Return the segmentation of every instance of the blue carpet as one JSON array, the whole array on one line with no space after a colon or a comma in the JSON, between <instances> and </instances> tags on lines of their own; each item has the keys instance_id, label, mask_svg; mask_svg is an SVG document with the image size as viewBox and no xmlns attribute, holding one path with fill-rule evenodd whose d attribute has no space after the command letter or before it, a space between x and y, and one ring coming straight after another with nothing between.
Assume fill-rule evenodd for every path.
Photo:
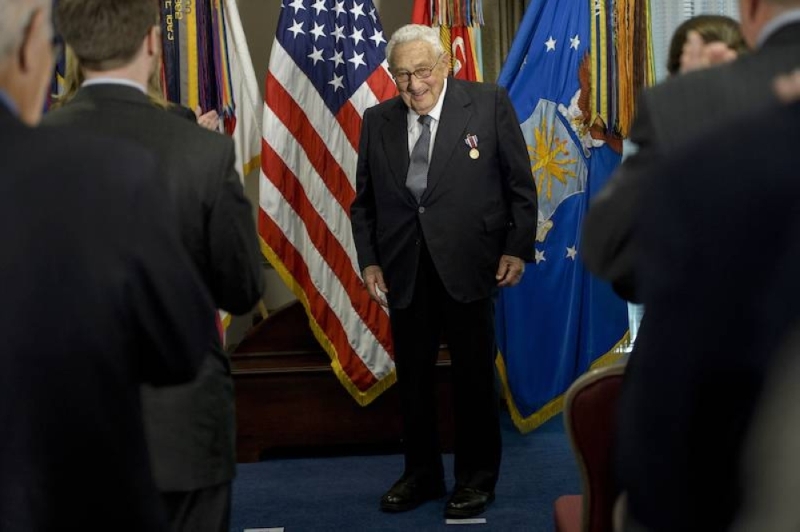
<instances>
[{"instance_id":1,"label":"blue carpet","mask_svg":"<svg viewBox=\"0 0 800 532\"><path fill-rule=\"evenodd\" d=\"M579 475L559 416L528 435L520 435L505 416L503 427L504 454L495 501L483 516L487 524L471 525L446 525L443 516L445 499L429 502L415 510L400 514L385 514L378 509L379 498L401 474L403 467L402 455L282 459L275 459L252 464L240 464L233 490L232 532L240 532L248 528L284 527L286 532L319 531L353 532L360 531L432 531L442 530L521 531L543 532L553 530L552 508L554 500L563 493L579 493ZM452 455L445 455L445 465L448 484L452 487Z\"/></svg>"}]
</instances>

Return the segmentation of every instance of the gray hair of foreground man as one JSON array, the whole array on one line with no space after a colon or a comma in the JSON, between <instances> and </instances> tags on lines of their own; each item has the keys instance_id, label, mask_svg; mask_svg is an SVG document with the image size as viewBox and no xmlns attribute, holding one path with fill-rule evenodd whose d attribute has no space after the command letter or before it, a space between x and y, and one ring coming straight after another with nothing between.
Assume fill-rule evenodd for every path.
<instances>
[{"instance_id":1,"label":"gray hair of foreground man","mask_svg":"<svg viewBox=\"0 0 800 532\"><path fill-rule=\"evenodd\" d=\"M413 24L408 24L395 31L387 44L386 51L386 56L391 67L393 63L392 52L397 45L415 41L423 41L429 43L434 49L435 55L439 55L445 51L440 39L439 30L428 26Z\"/></svg>"},{"instance_id":2,"label":"gray hair of foreground man","mask_svg":"<svg viewBox=\"0 0 800 532\"><path fill-rule=\"evenodd\" d=\"M29 21L36 9L45 9L50 14L50 0L0 0L0 62L4 61L11 54L12 54L21 43Z\"/></svg>"}]
</instances>

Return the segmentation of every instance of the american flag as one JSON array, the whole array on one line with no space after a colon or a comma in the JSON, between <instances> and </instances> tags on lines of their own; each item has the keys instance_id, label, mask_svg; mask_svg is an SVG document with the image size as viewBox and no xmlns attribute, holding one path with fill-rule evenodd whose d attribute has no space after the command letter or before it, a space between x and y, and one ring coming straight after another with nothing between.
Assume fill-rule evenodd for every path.
<instances>
[{"instance_id":1,"label":"american flag","mask_svg":"<svg viewBox=\"0 0 800 532\"><path fill-rule=\"evenodd\" d=\"M265 255L306 309L312 331L331 358L332 368L344 386L362 406L369 403L395 381L388 313L370 299L362 287L349 218L349 208L355 194L355 176L362 115L367 108L397 93L385 60L386 39L372 0L284 0L270 59L265 91L258 227Z\"/></svg>"}]
</instances>

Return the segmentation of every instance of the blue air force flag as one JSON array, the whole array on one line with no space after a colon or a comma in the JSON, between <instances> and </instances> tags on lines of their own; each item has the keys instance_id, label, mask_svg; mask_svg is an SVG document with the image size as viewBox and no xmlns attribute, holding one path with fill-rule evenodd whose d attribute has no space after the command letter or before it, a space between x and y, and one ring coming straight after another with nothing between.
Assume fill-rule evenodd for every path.
<instances>
[{"instance_id":1,"label":"blue air force flag","mask_svg":"<svg viewBox=\"0 0 800 532\"><path fill-rule=\"evenodd\" d=\"M562 410L564 392L576 378L594 364L601 364L619 356L619 346L627 340L627 305L614 295L610 287L587 273L578 258L579 230L592 193L600 189L620 160L620 140L606 134L607 128L591 115L590 97L614 89L607 86L590 88L593 59L608 51L600 48L613 40L598 32L607 26L591 17L594 0L543 0L530 3L498 82L508 89L527 143L539 200L539 222L535 247L535 264L530 264L520 285L502 290L497 307L498 364L515 425L522 431L530 431ZM614 77L603 71L600 82L610 84ZM604 10L598 10L596 17L604 17Z\"/></svg>"}]
</instances>

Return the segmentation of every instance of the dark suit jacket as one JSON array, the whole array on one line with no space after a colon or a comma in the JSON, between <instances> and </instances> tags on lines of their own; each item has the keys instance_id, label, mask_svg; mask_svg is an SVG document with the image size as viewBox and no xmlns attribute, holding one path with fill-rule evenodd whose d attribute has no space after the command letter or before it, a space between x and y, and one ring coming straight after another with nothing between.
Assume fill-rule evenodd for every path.
<instances>
[{"instance_id":1,"label":"dark suit jacket","mask_svg":"<svg viewBox=\"0 0 800 532\"><path fill-rule=\"evenodd\" d=\"M190 380L196 373L214 321L214 308L192 263L180 245L171 208L161 193L154 159L141 148L71 131L29 129L0 106L0 281L4 300L0 310L0 428L0 528L3 532L72 529L107 526L116 530L167 530L149 467L140 402L140 383L173 384Z\"/></svg>"},{"instance_id":2,"label":"dark suit jacket","mask_svg":"<svg viewBox=\"0 0 800 532\"><path fill-rule=\"evenodd\" d=\"M775 102L771 84L776 75L800 67L800 24L792 24L781 29L770 37L759 50L732 63L673 78L641 94L630 138L639 146L639 151L625 160L607 185L594 199L583 224L581 255L588 269L600 277L609 281L623 298L633 301L640 299L635 290L634 260L637 251L632 241L640 205L640 195L647 186L648 176L659 163L684 143L698 142L709 129L728 119L755 111Z\"/></svg>"},{"instance_id":3,"label":"dark suit jacket","mask_svg":"<svg viewBox=\"0 0 800 532\"><path fill-rule=\"evenodd\" d=\"M351 208L354 237L361 269L371 265L381 265L389 291L390 307L403 308L409 304L414 284L421 240L425 241L437 270L449 294L458 301L467 302L491 296L496 289L495 275L502 253L532 261L537 219L537 198L526 147L515 112L504 90L494 85L465 82L450 78L448 82L430 163L427 188L419 205L405 184L409 161L407 122L407 106L397 97L366 110L362 127L357 175L357 195ZM464 142L466 135L478 135L479 159L469 158L470 147Z\"/></svg>"},{"instance_id":4,"label":"dark suit jacket","mask_svg":"<svg viewBox=\"0 0 800 532\"><path fill-rule=\"evenodd\" d=\"M108 135L133 141L154 153L165 174L163 187L177 209L179 231L184 245L197 267L217 306L235 314L248 312L258 300L263 290L262 268L251 208L234 167L235 156L232 140L226 136L205 130L190 121L153 106L144 94L133 88L117 85L101 85L82 88L72 101L45 117L44 124L50 126L69 124ZM208 355L197 380L189 385L169 389L144 391L144 410L156 481L161 491L185 491L215 485L232 479L235 471L234 399L228 359L217 336L207 348Z\"/></svg>"},{"instance_id":5,"label":"dark suit jacket","mask_svg":"<svg viewBox=\"0 0 800 532\"><path fill-rule=\"evenodd\" d=\"M610 282L621 296L632 301L643 301L637 286L646 282L651 273L638 267L641 238L637 237L640 215L645 212L641 199L651 185L652 176L679 151L722 133L718 126L736 117L756 113L774 104L772 82L775 76L800 66L800 24L791 24L780 29L769 38L760 49L729 64L672 78L642 94L630 138L639 145L639 151L624 162L608 184L593 201L584 222L581 249L582 258L592 272ZM682 509L671 510L668 505L686 501L687 485L670 477L668 469L685 472L673 462L662 458L674 441L659 431L651 432L649 423L641 424L641 417L631 415L630 411L649 401L666 406L662 401L672 401L683 393L680 389L656 399L651 398L654 388L648 389L637 377L641 367L648 364L651 329L661 335L664 327L647 307L629 365L620 401L621 414L618 424L617 468L622 489L634 490L630 500L631 511L647 525L652 526L658 521L674 524L673 517L685 516ZM695 317L698 327L704 324L703 314L687 305L684 311ZM669 369L659 366L665 380L673 375ZM679 224L681 215L676 212L670 223ZM654 433L666 436L655 443ZM676 429L675 435L686 433ZM682 521L678 529L687 526ZM678 236L669 236L670 242ZM651 423L661 422L657 417ZM649 480L661 477L662 481Z\"/></svg>"},{"instance_id":6,"label":"dark suit jacket","mask_svg":"<svg viewBox=\"0 0 800 532\"><path fill-rule=\"evenodd\" d=\"M726 530L739 505L742 488L739 471L743 438L776 348L800 317L800 180L797 175L797 147L800 142L800 104L787 108L778 106L753 118L723 124L687 152L680 151L652 178L643 194L637 265L645 274L640 283L650 329L637 340L637 352L632 355L623 391L618 442L620 474L634 518L656 531L694 530L706 532Z\"/></svg>"}]
</instances>

